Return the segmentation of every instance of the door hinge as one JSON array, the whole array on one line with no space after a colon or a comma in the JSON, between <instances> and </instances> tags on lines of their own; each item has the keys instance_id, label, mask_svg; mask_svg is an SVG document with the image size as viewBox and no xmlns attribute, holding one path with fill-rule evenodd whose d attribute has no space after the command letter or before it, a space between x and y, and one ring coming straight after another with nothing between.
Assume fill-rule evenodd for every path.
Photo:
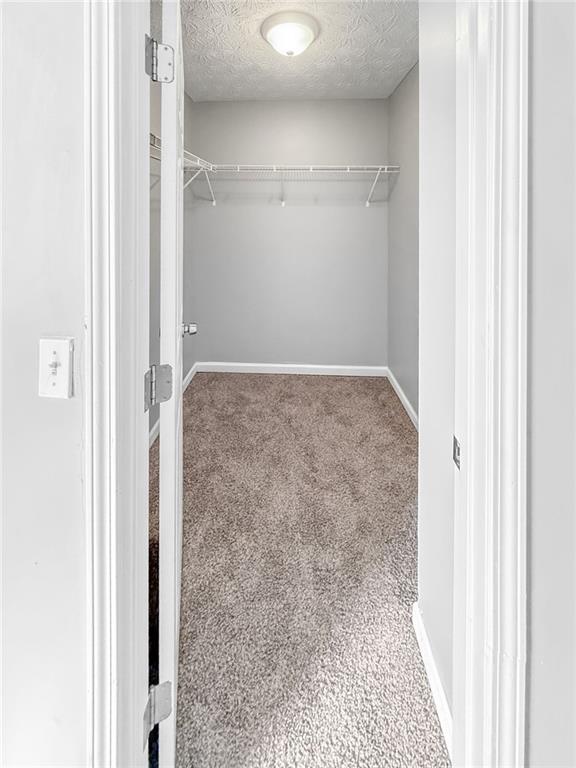
<instances>
[{"instance_id":1,"label":"door hinge","mask_svg":"<svg viewBox=\"0 0 576 768\"><path fill-rule=\"evenodd\" d=\"M145 45L145 70L154 82L169 83L174 80L174 49L170 46L158 41L146 34Z\"/></svg>"},{"instance_id":2,"label":"door hinge","mask_svg":"<svg viewBox=\"0 0 576 768\"><path fill-rule=\"evenodd\" d=\"M185 323L182 327L182 331L183 335L193 335L197 334L198 330L198 327L196 323Z\"/></svg>"},{"instance_id":3,"label":"door hinge","mask_svg":"<svg viewBox=\"0 0 576 768\"><path fill-rule=\"evenodd\" d=\"M170 365L152 365L145 375L145 391L144 395L145 411L156 404L168 401L172 395L173 382L172 375L172 369Z\"/></svg>"},{"instance_id":4,"label":"door hinge","mask_svg":"<svg viewBox=\"0 0 576 768\"><path fill-rule=\"evenodd\" d=\"M460 443L456 437L457 436L453 436L453 460L457 468L460 469L461 451Z\"/></svg>"},{"instance_id":5,"label":"door hinge","mask_svg":"<svg viewBox=\"0 0 576 768\"><path fill-rule=\"evenodd\" d=\"M149 735L155 725L169 717L172 711L172 685L171 681L167 681L158 685L150 686L148 699L144 713L144 745L145 747Z\"/></svg>"}]
</instances>

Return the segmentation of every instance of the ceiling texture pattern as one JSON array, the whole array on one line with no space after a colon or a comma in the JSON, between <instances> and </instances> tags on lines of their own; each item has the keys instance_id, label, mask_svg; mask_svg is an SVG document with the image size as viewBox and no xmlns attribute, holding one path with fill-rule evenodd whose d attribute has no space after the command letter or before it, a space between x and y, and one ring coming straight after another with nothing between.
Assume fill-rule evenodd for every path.
<instances>
[{"instance_id":1,"label":"ceiling texture pattern","mask_svg":"<svg viewBox=\"0 0 576 768\"><path fill-rule=\"evenodd\" d=\"M387 98L418 59L418 4L413 0L297 0L291 3L280 0L182 0L182 16L186 91L194 101L305 99ZM320 25L320 36L302 55L292 58L281 56L261 37L260 28L266 17L281 11L304 11L315 17Z\"/></svg>"}]
</instances>

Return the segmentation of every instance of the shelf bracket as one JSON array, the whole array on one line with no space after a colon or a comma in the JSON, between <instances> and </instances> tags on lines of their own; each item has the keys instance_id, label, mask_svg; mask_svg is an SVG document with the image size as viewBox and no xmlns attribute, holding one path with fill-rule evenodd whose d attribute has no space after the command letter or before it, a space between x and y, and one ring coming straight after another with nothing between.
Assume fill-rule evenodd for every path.
<instances>
[{"instance_id":1,"label":"shelf bracket","mask_svg":"<svg viewBox=\"0 0 576 768\"><path fill-rule=\"evenodd\" d=\"M212 200L212 206L216 206L216 201L213 190L212 185L209 178L207 170L204 170L205 177L211 194Z\"/></svg>"},{"instance_id":2,"label":"shelf bracket","mask_svg":"<svg viewBox=\"0 0 576 768\"><path fill-rule=\"evenodd\" d=\"M382 168L380 168L377 173L366 202L366 207L370 207L372 198L374 192L382 172Z\"/></svg>"},{"instance_id":3,"label":"shelf bracket","mask_svg":"<svg viewBox=\"0 0 576 768\"><path fill-rule=\"evenodd\" d=\"M198 169L188 181L184 184L183 189L184 190L199 176L203 169Z\"/></svg>"}]
</instances>

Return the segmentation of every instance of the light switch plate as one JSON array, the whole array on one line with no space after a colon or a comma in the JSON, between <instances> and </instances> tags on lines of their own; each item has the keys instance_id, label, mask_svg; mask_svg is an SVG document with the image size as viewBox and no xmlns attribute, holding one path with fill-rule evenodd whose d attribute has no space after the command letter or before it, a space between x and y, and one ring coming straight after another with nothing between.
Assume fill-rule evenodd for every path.
<instances>
[{"instance_id":1,"label":"light switch plate","mask_svg":"<svg viewBox=\"0 0 576 768\"><path fill-rule=\"evenodd\" d=\"M73 337L53 337L40 339L39 344L39 396L44 397L67 399L73 397L73 361L74 341Z\"/></svg>"}]
</instances>

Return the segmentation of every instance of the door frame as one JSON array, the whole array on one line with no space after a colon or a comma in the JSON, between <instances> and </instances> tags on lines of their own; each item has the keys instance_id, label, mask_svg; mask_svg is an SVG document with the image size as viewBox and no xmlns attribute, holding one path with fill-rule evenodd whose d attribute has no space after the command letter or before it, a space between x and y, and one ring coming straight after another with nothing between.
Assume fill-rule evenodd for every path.
<instances>
[{"instance_id":1,"label":"door frame","mask_svg":"<svg viewBox=\"0 0 576 768\"><path fill-rule=\"evenodd\" d=\"M455 472L455 495L453 764L457 765L523 765L524 757L526 633L526 524L527 252L528 0L511 3L473 1L457 4L457 265L455 434L461 443L461 469ZM89 177L91 267L87 278L86 423L86 495L93 522L88 554L92 635L87 640L91 646L92 762L99 766L145 765L147 756L142 746L142 720L147 697L147 549L148 421L143 409L143 377L148 364L148 273L140 265L149 263L148 154L149 84L144 78L143 39L149 28L149 2L125 3L120 0L91 0L86 32L88 93L86 139L92 159Z\"/></svg>"},{"instance_id":2,"label":"door frame","mask_svg":"<svg viewBox=\"0 0 576 768\"><path fill-rule=\"evenodd\" d=\"M456 47L456 358L455 435L461 446L460 469L455 471L453 721L453 761L455 766L524 766L525 738L526 610L527 264L529 0L510 2L472 0L456 4L457 22Z\"/></svg>"},{"instance_id":3,"label":"door frame","mask_svg":"<svg viewBox=\"0 0 576 768\"><path fill-rule=\"evenodd\" d=\"M148 414L144 409L144 375L149 366L149 270L141 265L149 266L149 157L150 83L144 69L144 40L150 26L149 1L89 0L85 17L85 145L89 161L85 182L88 203L86 240L89 257L86 280L86 341L84 378L86 389L86 440L84 470L86 482L86 505L91 517L87 551L89 627L87 642L92 663L89 676L91 764L100 767L147 766L147 747L144 743L144 713L148 698L148 460L149 438Z\"/></svg>"}]
</instances>

